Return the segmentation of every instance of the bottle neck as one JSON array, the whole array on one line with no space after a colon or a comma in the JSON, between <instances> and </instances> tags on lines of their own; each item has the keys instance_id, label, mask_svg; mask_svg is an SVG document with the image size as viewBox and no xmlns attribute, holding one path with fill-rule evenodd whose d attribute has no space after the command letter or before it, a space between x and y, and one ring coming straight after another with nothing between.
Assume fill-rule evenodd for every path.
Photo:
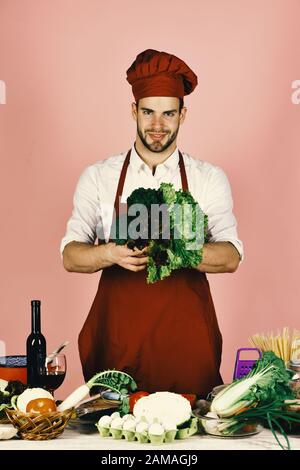
<instances>
[{"instance_id":1,"label":"bottle neck","mask_svg":"<svg viewBox=\"0 0 300 470\"><path fill-rule=\"evenodd\" d=\"M32 314L32 333L41 333L41 325L40 306L40 301L33 301L31 302Z\"/></svg>"}]
</instances>

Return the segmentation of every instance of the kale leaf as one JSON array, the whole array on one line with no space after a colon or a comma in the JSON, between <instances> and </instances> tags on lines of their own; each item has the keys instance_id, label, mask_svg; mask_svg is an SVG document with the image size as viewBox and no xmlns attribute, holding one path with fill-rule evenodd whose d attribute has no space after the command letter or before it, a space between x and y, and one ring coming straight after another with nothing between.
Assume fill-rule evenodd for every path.
<instances>
[{"instance_id":1,"label":"kale leaf","mask_svg":"<svg viewBox=\"0 0 300 470\"><path fill-rule=\"evenodd\" d=\"M11 399L12 401L13 396L19 395L28 387L19 381L9 381L7 385L4 390L0 390L0 419L6 418L5 409L6 408L11 408L12 406Z\"/></svg>"},{"instance_id":2,"label":"kale leaf","mask_svg":"<svg viewBox=\"0 0 300 470\"><path fill-rule=\"evenodd\" d=\"M208 219L189 191L177 190L169 183L162 183L158 190L150 188L139 188L133 191L127 200L128 213L120 215L116 223L116 235L113 241L120 245L126 244L131 250L135 247L142 249L148 245L147 283L153 283L169 276L173 270L183 268L194 268L202 261L203 244L208 241ZM167 215L167 226L162 221L161 213L157 210L153 210L153 206L161 207L163 214ZM136 204L142 205L146 210L133 211L137 208ZM131 236L133 232L132 228L138 236Z\"/></svg>"}]
</instances>

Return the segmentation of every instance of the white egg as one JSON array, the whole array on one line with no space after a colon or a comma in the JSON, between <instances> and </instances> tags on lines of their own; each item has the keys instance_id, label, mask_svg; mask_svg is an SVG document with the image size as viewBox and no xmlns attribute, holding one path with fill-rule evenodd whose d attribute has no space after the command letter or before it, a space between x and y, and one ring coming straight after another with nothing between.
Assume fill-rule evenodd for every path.
<instances>
[{"instance_id":1,"label":"white egg","mask_svg":"<svg viewBox=\"0 0 300 470\"><path fill-rule=\"evenodd\" d=\"M123 430L135 431L136 424L134 420L130 419L128 419L124 422L123 426Z\"/></svg>"},{"instance_id":2,"label":"white egg","mask_svg":"<svg viewBox=\"0 0 300 470\"><path fill-rule=\"evenodd\" d=\"M157 436L163 435L165 430L164 429L162 425L158 423L154 423L150 425L148 431L149 435L159 435Z\"/></svg>"},{"instance_id":3,"label":"white egg","mask_svg":"<svg viewBox=\"0 0 300 470\"><path fill-rule=\"evenodd\" d=\"M127 414L122 417L122 418L124 422L128 420L135 420L135 417L131 414Z\"/></svg>"},{"instance_id":4,"label":"white egg","mask_svg":"<svg viewBox=\"0 0 300 470\"><path fill-rule=\"evenodd\" d=\"M123 425L123 421L122 418L115 417L111 422L111 428L114 429L122 429Z\"/></svg>"},{"instance_id":5,"label":"white egg","mask_svg":"<svg viewBox=\"0 0 300 470\"><path fill-rule=\"evenodd\" d=\"M143 433L147 431L149 427L149 424L148 423L144 421L140 421L136 426L136 431L139 433Z\"/></svg>"},{"instance_id":6,"label":"white egg","mask_svg":"<svg viewBox=\"0 0 300 470\"><path fill-rule=\"evenodd\" d=\"M165 430L166 431L170 431L177 430L177 426L176 426L175 422L168 419L163 419L160 424L162 425Z\"/></svg>"},{"instance_id":7,"label":"white egg","mask_svg":"<svg viewBox=\"0 0 300 470\"><path fill-rule=\"evenodd\" d=\"M26 408L28 403L33 400L43 398L48 398L52 400L53 400L53 395L52 397L51 393L44 389L40 388L28 388L22 393L18 396L17 403L16 403L18 410L23 411L21 412L26 412Z\"/></svg>"},{"instance_id":8,"label":"white egg","mask_svg":"<svg viewBox=\"0 0 300 470\"><path fill-rule=\"evenodd\" d=\"M106 428L109 428L110 425L112 420L111 417L112 416L105 415L101 417L98 422L98 425Z\"/></svg>"}]
</instances>

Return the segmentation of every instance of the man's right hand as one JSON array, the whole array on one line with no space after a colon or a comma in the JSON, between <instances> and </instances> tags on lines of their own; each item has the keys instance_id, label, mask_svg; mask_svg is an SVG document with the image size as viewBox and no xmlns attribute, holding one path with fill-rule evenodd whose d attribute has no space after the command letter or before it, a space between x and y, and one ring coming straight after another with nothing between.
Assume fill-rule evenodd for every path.
<instances>
[{"instance_id":1,"label":"man's right hand","mask_svg":"<svg viewBox=\"0 0 300 470\"><path fill-rule=\"evenodd\" d=\"M129 270L137 272L142 270L146 268L148 260L148 256L146 256L147 251L148 247L146 247L142 250L136 249L138 248L130 249L125 245L118 245L114 242L110 242L106 244L106 256L108 261L112 264L117 264L122 267Z\"/></svg>"},{"instance_id":2,"label":"man's right hand","mask_svg":"<svg viewBox=\"0 0 300 470\"><path fill-rule=\"evenodd\" d=\"M70 272L93 273L106 268L116 263L126 269L133 271L139 271L145 269L149 258L146 256L147 246L142 250L135 249L133 250L129 249L126 245L117 245L113 242L105 243L98 245L94 245L82 242L72 241L65 246L63 253L63 263L66 270Z\"/></svg>"}]
</instances>

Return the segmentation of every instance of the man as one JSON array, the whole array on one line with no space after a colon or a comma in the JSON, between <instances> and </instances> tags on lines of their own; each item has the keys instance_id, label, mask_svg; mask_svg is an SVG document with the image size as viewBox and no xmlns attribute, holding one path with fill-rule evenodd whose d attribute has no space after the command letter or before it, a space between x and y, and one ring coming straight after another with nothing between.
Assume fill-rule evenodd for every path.
<instances>
[{"instance_id":1,"label":"man","mask_svg":"<svg viewBox=\"0 0 300 470\"><path fill-rule=\"evenodd\" d=\"M232 212L232 201L229 183L223 171L219 168L181 153L177 147L178 130L185 119L187 110L182 98L193 91L197 84L197 76L182 60L171 54L150 49L139 54L127 72L127 80L132 86L135 101L132 105L132 115L137 124L136 140L130 151L93 164L84 171L79 180L74 197L74 207L61 248L65 270L72 272L93 273L103 269L96 296L88 316L79 336L79 352L86 381L96 372L108 368L123 370L134 377L140 389L150 392L162 390L206 396L214 386L223 383L219 371L221 359L222 340L207 279L205 273L235 272L243 256L243 246L237 235L235 218ZM110 240L114 209L119 213L118 201L124 204L133 190L139 187L159 189L161 182L172 183L176 189L189 190L207 215L210 240L204 245L202 261L196 269L179 269L172 272L170 277L152 284L146 284L147 250L130 249L126 246L118 246ZM105 242L100 240L100 231L105 238ZM93 245L98 235L99 245Z\"/></svg>"}]
</instances>

